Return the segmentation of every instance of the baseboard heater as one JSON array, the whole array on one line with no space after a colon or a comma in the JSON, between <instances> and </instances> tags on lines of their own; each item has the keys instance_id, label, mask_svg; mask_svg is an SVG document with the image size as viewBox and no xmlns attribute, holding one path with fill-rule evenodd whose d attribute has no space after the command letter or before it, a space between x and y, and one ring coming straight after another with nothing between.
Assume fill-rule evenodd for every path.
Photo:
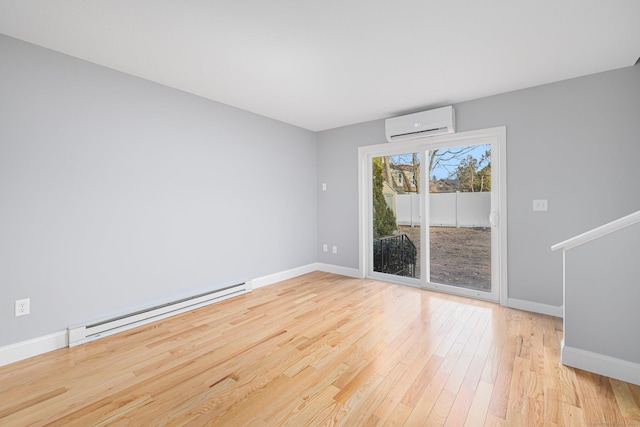
<instances>
[{"instance_id":1,"label":"baseboard heater","mask_svg":"<svg viewBox=\"0 0 640 427\"><path fill-rule=\"evenodd\" d=\"M69 348L136 327L175 315L236 296L246 293L251 291L251 285L245 282L212 291L196 295L118 316L68 328L68 334Z\"/></svg>"}]
</instances>

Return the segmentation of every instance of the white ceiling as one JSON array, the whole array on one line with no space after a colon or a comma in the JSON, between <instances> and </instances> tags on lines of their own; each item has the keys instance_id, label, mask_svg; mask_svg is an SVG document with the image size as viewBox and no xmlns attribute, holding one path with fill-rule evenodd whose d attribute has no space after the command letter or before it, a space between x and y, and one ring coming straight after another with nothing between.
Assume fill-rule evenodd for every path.
<instances>
[{"instance_id":1,"label":"white ceiling","mask_svg":"<svg viewBox=\"0 0 640 427\"><path fill-rule=\"evenodd\" d=\"M201 0L0 0L0 33L23 40L140 77L314 131L432 108L513 90L633 65L640 55L640 0Z\"/></svg>"}]
</instances>

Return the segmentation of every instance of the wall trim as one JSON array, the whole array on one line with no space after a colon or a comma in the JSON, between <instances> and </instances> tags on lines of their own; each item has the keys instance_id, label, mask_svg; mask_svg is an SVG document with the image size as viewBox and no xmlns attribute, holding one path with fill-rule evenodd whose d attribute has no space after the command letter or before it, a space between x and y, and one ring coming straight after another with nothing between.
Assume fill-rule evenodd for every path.
<instances>
[{"instance_id":1,"label":"wall trim","mask_svg":"<svg viewBox=\"0 0 640 427\"><path fill-rule=\"evenodd\" d=\"M67 330L59 332L8 345L4 347L0 347L0 366L2 366L26 359L52 351L67 347L68 345L68 339Z\"/></svg>"},{"instance_id":2,"label":"wall trim","mask_svg":"<svg viewBox=\"0 0 640 427\"><path fill-rule=\"evenodd\" d=\"M2 366L62 348L68 347L68 335L66 330L16 343L0 348L0 366ZM316 271L320 271L355 278L363 278L360 269L322 263L312 263L306 265L253 279L247 282L252 289L266 286ZM562 307L509 298L507 307L560 317L562 317ZM574 354L592 353L581 350L569 348L569 360L573 360ZM635 369L640 371L640 365L634 365L637 367L625 368L631 370ZM597 354L594 356L614 360L618 360ZM619 378L614 375L607 375L615 378ZM595 358L590 356L589 361ZM629 364L630 362L619 361ZM627 379L622 380L632 382Z\"/></svg>"},{"instance_id":3,"label":"wall trim","mask_svg":"<svg viewBox=\"0 0 640 427\"><path fill-rule=\"evenodd\" d=\"M640 364L597 353L564 345L564 340L562 340L561 349L561 362L565 365L623 381L640 386Z\"/></svg>"},{"instance_id":4,"label":"wall trim","mask_svg":"<svg viewBox=\"0 0 640 427\"><path fill-rule=\"evenodd\" d=\"M56 350L68 347L69 343L67 329L47 335L8 345L0 348L0 366L6 365ZM337 274L348 275L355 273L357 278L358 270L341 267L315 263L310 264L284 271L260 277L247 281L250 289L262 287L320 270L330 272Z\"/></svg>"},{"instance_id":5,"label":"wall trim","mask_svg":"<svg viewBox=\"0 0 640 427\"><path fill-rule=\"evenodd\" d=\"M507 298L507 307L553 316L563 318L563 306L556 306L534 302L511 298Z\"/></svg>"},{"instance_id":6,"label":"wall trim","mask_svg":"<svg viewBox=\"0 0 640 427\"><path fill-rule=\"evenodd\" d=\"M249 282L252 289L266 286L316 271L326 272L349 277L359 278L363 278L359 269L340 266L336 265L321 263L312 263L307 265L253 279Z\"/></svg>"},{"instance_id":7,"label":"wall trim","mask_svg":"<svg viewBox=\"0 0 640 427\"><path fill-rule=\"evenodd\" d=\"M319 270L318 269L317 263L313 263L306 265L264 276L253 279L249 282L252 289L270 285L275 283L293 278Z\"/></svg>"},{"instance_id":8,"label":"wall trim","mask_svg":"<svg viewBox=\"0 0 640 427\"><path fill-rule=\"evenodd\" d=\"M356 278L364 278L360 270L356 268L352 268L335 265L330 264L318 263L317 266L317 270L324 272Z\"/></svg>"}]
</instances>

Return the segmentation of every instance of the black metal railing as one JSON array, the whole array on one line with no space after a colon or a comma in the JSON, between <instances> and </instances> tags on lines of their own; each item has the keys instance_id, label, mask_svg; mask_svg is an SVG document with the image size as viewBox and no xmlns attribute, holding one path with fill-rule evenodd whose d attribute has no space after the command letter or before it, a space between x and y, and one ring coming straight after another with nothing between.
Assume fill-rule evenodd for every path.
<instances>
[{"instance_id":1,"label":"black metal railing","mask_svg":"<svg viewBox=\"0 0 640 427\"><path fill-rule=\"evenodd\" d=\"M411 277L416 277L416 267L417 251L416 247L406 234L397 235L374 239L373 246L373 257L374 271L396 275Z\"/></svg>"}]
</instances>

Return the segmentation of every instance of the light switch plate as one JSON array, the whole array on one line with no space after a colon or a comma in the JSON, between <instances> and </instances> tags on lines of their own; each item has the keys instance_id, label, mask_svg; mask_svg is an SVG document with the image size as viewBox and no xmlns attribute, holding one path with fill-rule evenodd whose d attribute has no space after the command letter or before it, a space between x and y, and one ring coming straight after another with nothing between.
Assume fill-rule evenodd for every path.
<instances>
[{"instance_id":1,"label":"light switch plate","mask_svg":"<svg viewBox=\"0 0 640 427\"><path fill-rule=\"evenodd\" d=\"M533 210L536 211L548 211L548 201L545 199L541 199L539 200L533 200Z\"/></svg>"}]
</instances>

